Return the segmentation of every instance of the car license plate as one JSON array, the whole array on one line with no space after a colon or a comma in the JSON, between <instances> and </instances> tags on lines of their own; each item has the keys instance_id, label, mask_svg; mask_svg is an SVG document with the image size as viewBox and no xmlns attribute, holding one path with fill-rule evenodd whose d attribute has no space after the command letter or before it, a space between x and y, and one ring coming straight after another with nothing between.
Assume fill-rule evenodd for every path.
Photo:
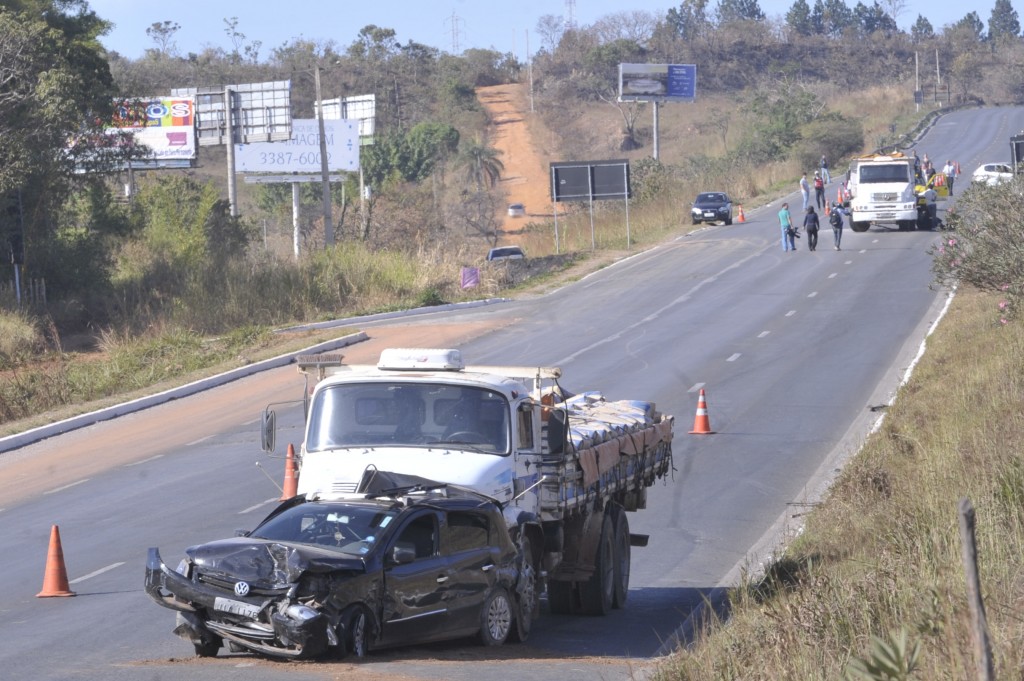
<instances>
[{"instance_id":1,"label":"car license plate","mask_svg":"<svg viewBox=\"0 0 1024 681\"><path fill-rule=\"evenodd\" d=\"M256 619L260 611L259 606L216 596L214 606L216 610Z\"/></svg>"},{"instance_id":2,"label":"car license plate","mask_svg":"<svg viewBox=\"0 0 1024 681\"><path fill-rule=\"evenodd\" d=\"M703 216L706 218L713 218L717 215L713 212L704 212Z\"/></svg>"},{"instance_id":3,"label":"car license plate","mask_svg":"<svg viewBox=\"0 0 1024 681\"><path fill-rule=\"evenodd\" d=\"M895 219L896 216L895 213L879 213L878 215L878 219Z\"/></svg>"}]
</instances>

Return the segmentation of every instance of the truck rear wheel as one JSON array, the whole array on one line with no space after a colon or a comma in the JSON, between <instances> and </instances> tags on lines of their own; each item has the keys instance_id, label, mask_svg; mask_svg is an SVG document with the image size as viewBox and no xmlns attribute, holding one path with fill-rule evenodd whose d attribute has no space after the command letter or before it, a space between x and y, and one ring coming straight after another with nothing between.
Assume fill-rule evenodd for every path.
<instances>
[{"instance_id":1,"label":"truck rear wheel","mask_svg":"<svg viewBox=\"0 0 1024 681\"><path fill-rule=\"evenodd\" d=\"M613 546L614 550L614 596L613 607L620 609L625 607L628 594L631 564L631 548L629 526L627 515L624 509L620 506L616 506L614 517L615 525Z\"/></svg>"},{"instance_id":2,"label":"truck rear wheel","mask_svg":"<svg viewBox=\"0 0 1024 681\"><path fill-rule=\"evenodd\" d=\"M615 594L615 573L614 524L611 514L607 514L604 519L595 558L595 570L588 580L580 585L581 608L584 614L595 615L605 615L613 608Z\"/></svg>"}]
</instances>

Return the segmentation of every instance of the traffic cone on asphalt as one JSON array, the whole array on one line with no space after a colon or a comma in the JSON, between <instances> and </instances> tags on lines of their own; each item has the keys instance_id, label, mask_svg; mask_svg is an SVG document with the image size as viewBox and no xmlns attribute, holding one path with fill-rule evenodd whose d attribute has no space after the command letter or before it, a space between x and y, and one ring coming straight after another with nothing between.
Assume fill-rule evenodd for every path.
<instances>
[{"instance_id":1,"label":"traffic cone on asphalt","mask_svg":"<svg viewBox=\"0 0 1024 681\"><path fill-rule=\"evenodd\" d=\"M45 568L43 587L41 592L35 597L61 597L76 596L74 592L70 591L62 549L58 526L52 525L47 561Z\"/></svg>"},{"instance_id":2,"label":"traffic cone on asphalt","mask_svg":"<svg viewBox=\"0 0 1024 681\"><path fill-rule=\"evenodd\" d=\"M740 223L744 223L746 220L742 205L740 204L738 207L738 216L737 221Z\"/></svg>"},{"instance_id":3,"label":"traffic cone on asphalt","mask_svg":"<svg viewBox=\"0 0 1024 681\"><path fill-rule=\"evenodd\" d=\"M709 419L706 402L705 391L701 388L699 394L698 404L693 428L689 434L712 434L713 432L710 427Z\"/></svg>"},{"instance_id":4,"label":"traffic cone on asphalt","mask_svg":"<svg viewBox=\"0 0 1024 681\"><path fill-rule=\"evenodd\" d=\"M826 217L830 215L830 206L828 201L825 201L824 212Z\"/></svg>"},{"instance_id":5,"label":"traffic cone on asphalt","mask_svg":"<svg viewBox=\"0 0 1024 681\"><path fill-rule=\"evenodd\" d=\"M285 475L283 484L282 495L279 501L284 501L297 495L298 476L294 457L294 446L289 443L286 457L285 468Z\"/></svg>"}]
</instances>

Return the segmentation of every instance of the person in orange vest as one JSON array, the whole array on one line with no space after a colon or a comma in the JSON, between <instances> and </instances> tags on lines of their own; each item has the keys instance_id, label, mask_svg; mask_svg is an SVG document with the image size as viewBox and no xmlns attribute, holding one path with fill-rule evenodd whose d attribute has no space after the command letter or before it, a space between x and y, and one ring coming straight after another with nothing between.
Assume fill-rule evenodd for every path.
<instances>
[{"instance_id":1,"label":"person in orange vest","mask_svg":"<svg viewBox=\"0 0 1024 681\"><path fill-rule=\"evenodd\" d=\"M815 172L813 182L815 193L815 203L817 208L821 209L826 202L824 191L824 182L819 172Z\"/></svg>"}]
</instances>

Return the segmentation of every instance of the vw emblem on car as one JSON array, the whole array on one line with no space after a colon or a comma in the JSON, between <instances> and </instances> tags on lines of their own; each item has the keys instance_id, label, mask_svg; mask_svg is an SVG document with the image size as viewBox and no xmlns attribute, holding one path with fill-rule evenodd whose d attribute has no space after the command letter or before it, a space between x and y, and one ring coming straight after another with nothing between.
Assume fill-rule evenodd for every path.
<instances>
[{"instance_id":1,"label":"vw emblem on car","mask_svg":"<svg viewBox=\"0 0 1024 681\"><path fill-rule=\"evenodd\" d=\"M240 581L235 584L234 589L234 593L238 596L244 597L249 594L250 587L248 583L244 581Z\"/></svg>"}]
</instances>

